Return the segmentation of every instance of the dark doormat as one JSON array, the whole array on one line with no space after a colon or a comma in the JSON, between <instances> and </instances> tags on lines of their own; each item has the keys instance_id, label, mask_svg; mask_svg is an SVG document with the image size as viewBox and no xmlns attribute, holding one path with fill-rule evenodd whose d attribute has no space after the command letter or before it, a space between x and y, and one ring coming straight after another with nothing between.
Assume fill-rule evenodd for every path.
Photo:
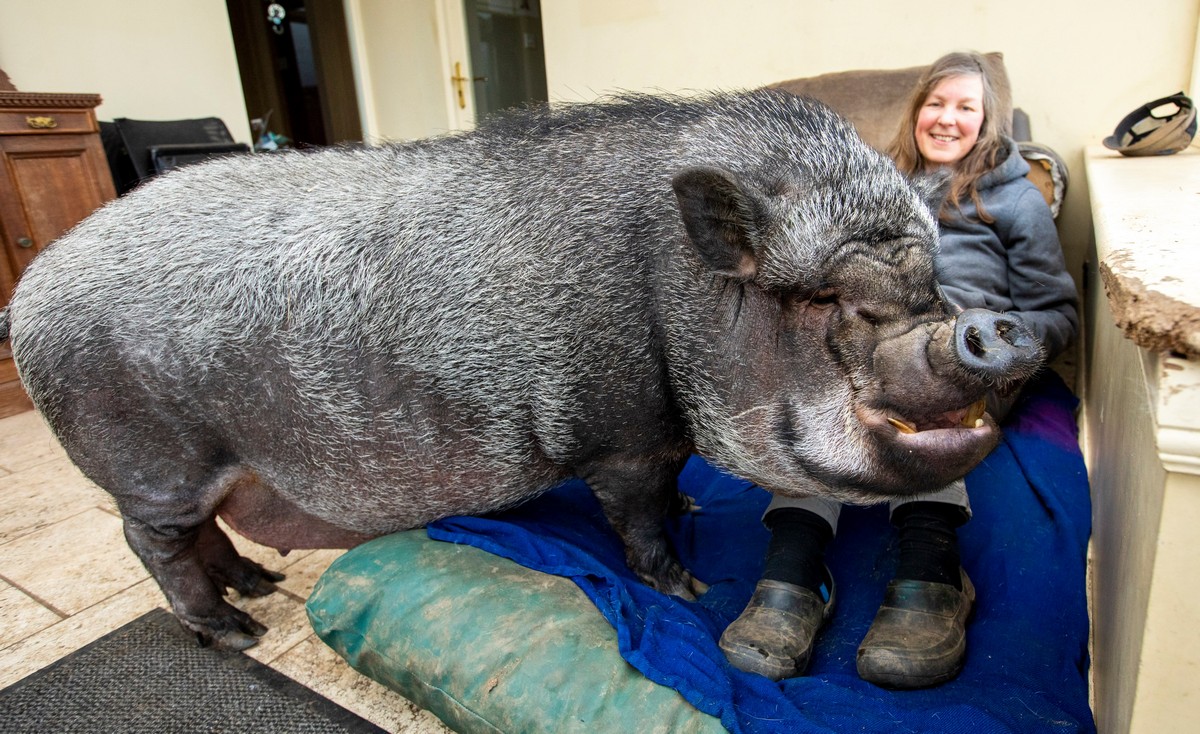
<instances>
[{"instance_id":1,"label":"dark doormat","mask_svg":"<svg viewBox=\"0 0 1200 734\"><path fill-rule=\"evenodd\" d=\"M0 729L7 733L114 732L168 734L274 732L289 733L381 732L385 731L245 654L202 648L167 611L158 609L148 613L0 692Z\"/></svg>"}]
</instances>

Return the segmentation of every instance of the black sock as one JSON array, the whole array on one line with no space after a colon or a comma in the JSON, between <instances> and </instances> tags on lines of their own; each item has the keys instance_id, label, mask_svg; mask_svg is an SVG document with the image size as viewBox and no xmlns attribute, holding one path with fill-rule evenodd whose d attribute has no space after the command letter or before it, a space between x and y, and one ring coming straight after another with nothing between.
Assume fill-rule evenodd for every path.
<instances>
[{"instance_id":1,"label":"black sock","mask_svg":"<svg viewBox=\"0 0 1200 734\"><path fill-rule=\"evenodd\" d=\"M956 529L966 521L968 516L963 508L949 503L924 501L903 504L893 512L892 521L899 531L899 560L895 578L950 584L961 591L960 558Z\"/></svg>"},{"instance_id":2,"label":"black sock","mask_svg":"<svg viewBox=\"0 0 1200 734\"><path fill-rule=\"evenodd\" d=\"M813 512L797 508L779 508L768 513L764 519L764 523L772 533L762 578L798 585L821 594L820 587L827 581L823 558L825 548L833 537L833 531L828 522Z\"/></svg>"}]
</instances>

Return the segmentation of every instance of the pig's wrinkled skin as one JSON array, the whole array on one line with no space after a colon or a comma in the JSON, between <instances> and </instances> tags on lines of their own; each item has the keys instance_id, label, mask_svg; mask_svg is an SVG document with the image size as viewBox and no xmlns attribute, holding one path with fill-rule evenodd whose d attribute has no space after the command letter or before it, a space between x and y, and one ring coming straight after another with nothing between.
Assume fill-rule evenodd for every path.
<instances>
[{"instance_id":1,"label":"pig's wrinkled skin","mask_svg":"<svg viewBox=\"0 0 1200 734\"><path fill-rule=\"evenodd\" d=\"M512 114L469 133L402 145L237 157L194 166L157 178L93 215L36 259L17 288L8 315L14 357L29 393L76 465L117 499L129 543L157 580L185 626L225 647L247 647L266 629L222 599L226 586L247 594L269 593L279 577L238 556L213 519L219 513L248 536L279 548L345 546L452 514L486 513L521 502L574 475L588 481L627 547L631 569L663 592L686 595L703 588L677 563L661 528L665 513L679 506L675 476L693 451L776 493L821 493L859 503L931 489L964 474L995 445L998 431L989 417L972 429L955 423L989 388L1021 382L1038 366L1038 347L1014 324L988 312L973 312L970 328L955 328L934 280L937 228L925 201L938 201L944 181L909 182L826 107L778 91L680 99L642 97ZM889 416L918 426L919 434L900 433Z\"/></svg>"}]
</instances>

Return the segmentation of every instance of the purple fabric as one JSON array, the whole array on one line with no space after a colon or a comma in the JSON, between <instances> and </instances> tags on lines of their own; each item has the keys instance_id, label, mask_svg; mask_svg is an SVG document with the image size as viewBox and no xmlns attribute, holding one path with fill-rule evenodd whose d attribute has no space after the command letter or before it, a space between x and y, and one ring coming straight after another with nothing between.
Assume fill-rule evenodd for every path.
<instances>
[{"instance_id":1,"label":"purple fabric","mask_svg":"<svg viewBox=\"0 0 1200 734\"><path fill-rule=\"evenodd\" d=\"M573 578L617 630L621 655L650 679L678 690L694 706L717 717L732 732L1053 732L1095 732L1088 701L1085 554L1090 528L1090 493L1072 414L1077 400L1053 373L1031 385L1007 423L1003 443L967 478L975 518L960 530L963 564L977 588L978 600L968 631L968 656L962 675L941 687L920 691L887 691L860 680L855 670L855 652L871 622L895 566L895 538L884 507L846 508L827 559L838 586L838 609L818 639L809 675L775 683L730 667L716 644L722 631L742 610L760 574L768 536L759 520L769 494L693 458L679 478L681 490L696 498L702 512L669 521L669 533L685 565L712 588L698 603L662 595L639 582L625 566L622 547L585 484L573 480L528 504L489 518L449 518L429 526L429 537L480 547L534 569Z\"/></svg>"}]
</instances>

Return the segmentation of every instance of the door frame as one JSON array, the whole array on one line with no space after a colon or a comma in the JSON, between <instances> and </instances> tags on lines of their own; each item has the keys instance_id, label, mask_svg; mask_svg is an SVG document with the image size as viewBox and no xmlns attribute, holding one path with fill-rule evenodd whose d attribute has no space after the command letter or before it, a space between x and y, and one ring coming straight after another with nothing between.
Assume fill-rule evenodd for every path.
<instances>
[{"instance_id":1,"label":"door frame","mask_svg":"<svg viewBox=\"0 0 1200 734\"><path fill-rule=\"evenodd\" d=\"M342 0L305 0L321 99L321 116L328 144L361 140L363 136L363 125L352 56L348 23ZM260 32L263 21L258 0L226 0L226 4L248 118L252 120L271 108L277 112L275 131L290 137L290 129L279 127L286 105L275 82L274 60L265 36Z\"/></svg>"},{"instance_id":2,"label":"door frame","mask_svg":"<svg viewBox=\"0 0 1200 734\"><path fill-rule=\"evenodd\" d=\"M453 130L469 130L475 126L475 98L468 37L463 0L436 0L436 9L442 67L445 72L445 101L447 117ZM460 89L462 93L461 104L459 95Z\"/></svg>"}]
</instances>

